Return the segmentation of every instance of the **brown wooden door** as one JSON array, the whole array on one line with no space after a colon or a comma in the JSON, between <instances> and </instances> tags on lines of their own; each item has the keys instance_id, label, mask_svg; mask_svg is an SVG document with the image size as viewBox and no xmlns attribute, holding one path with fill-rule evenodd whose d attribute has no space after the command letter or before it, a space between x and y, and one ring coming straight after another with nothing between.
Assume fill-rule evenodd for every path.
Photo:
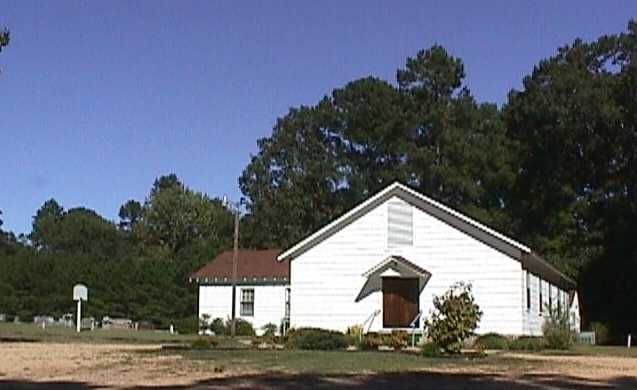
<instances>
[{"instance_id":1,"label":"brown wooden door","mask_svg":"<svg viewBox=\"0 0 637 390\"><path fill-rule=\"evenodd\" d=\"M382 280L383 302L383 327L390 328L399 328L408 327L418 313L419 301L419 287L417 278L404 278L384 277Z\"/></svg>"}]
</instances>

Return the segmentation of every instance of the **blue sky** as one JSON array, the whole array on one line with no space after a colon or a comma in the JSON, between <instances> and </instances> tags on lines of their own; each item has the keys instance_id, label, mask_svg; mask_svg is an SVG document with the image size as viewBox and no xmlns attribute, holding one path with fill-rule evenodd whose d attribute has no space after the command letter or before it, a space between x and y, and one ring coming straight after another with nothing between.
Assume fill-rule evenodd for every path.
<instances>
[{"instance_id":1,"label":"blue sky","mask_svg":"<svg viewBox=\"0 0 637 390\"><path fill-rule=\"evenodd\" d=\"M222 1L1 1L0 26L11 28L12 44L0 54L0 203L6 230L29 233L32 215L47 198L55 197L65 208L86 206L114 221L120 205L129 198L143 200L156 176L174 171L190 187L214 196L240 197L237 179L256 149L256 139L269 135L274 121L292 106L315 103L334 88L356 78L372 75L393 81L397 69L420 49L439 43L465 61L468 85L479 100L503 103L510 88L520 87L522 78L538 62L578 36L588 41L602 34L625 31L629 17L637 17L637 1L456 1L254 1L250 2Z\"/></svg>"}]
</instances>

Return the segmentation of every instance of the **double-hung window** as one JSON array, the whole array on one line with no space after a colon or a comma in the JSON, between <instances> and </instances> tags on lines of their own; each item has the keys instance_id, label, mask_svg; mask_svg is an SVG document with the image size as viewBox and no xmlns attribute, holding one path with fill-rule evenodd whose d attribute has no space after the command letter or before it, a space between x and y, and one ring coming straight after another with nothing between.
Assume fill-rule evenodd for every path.
<instances>
[{"instance_id":1,"label":"double-hung window","mask_svg":"<svg viewBox=\"0 0 637 390\"><path fill-rule=\"evenodd\" d=\"M254 289L250 288L251 289L241 289L240 316L254 316Z\"/></svg>"}]
</instances>

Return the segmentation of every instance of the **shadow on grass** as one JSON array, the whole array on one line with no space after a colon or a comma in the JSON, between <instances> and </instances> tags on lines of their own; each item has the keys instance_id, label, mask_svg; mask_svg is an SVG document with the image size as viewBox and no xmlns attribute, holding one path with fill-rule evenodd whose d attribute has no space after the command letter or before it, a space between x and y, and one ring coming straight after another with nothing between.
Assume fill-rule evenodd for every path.
<instances>
[{"instance_id":1,"label":"shadow on grass","mask_svg":"<svg viewBox=\"0 0 637 390\"><path fill-rule=\"evenodd\" d=\"M86 382L58 381L32 382L27 380L17 379L4 379L0 378L0 389L37 390L49 389L54 390L60 390L64 389L75 390L79 390L103 388L99 386L85 383Z\"/></svg>"},{"instance_id":2,"label":"shadow on grass","mask_svg":"<svg viewBox=\"0 0 637 390\"><path fill-rule=\"evenodd\" d=\"M167 390L192 389L220 389L237 388L278 389L283 390L303 388L320 389L461 389L556 389L633 389L637 388L637 377L618 377L605 381L583 381L579 378L559 375L527 375L515 378L497 375L480 374L436 373L419 372L413 373L380 374L366 375L319 375L311 374L293 375L277 373L241 376L232 376L224 378L213 378L194 382L188 385L170 386L131 386L130 388L162 389ZM105 387L79 382L35 382L16 380L0 380L0 389L69 389L73 390L103 388Z\"/></svg>"}]
</instances>

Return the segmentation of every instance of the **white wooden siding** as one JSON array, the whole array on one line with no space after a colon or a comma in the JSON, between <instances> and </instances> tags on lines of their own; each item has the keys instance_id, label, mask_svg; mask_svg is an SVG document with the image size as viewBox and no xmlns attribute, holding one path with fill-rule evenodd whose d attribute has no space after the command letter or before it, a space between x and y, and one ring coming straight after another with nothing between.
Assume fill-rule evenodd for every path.
<instances>
[{"instance_id":1,"label":"white wooden siding","mask_svg":"<svg viewBox=\"0 0 637 390\"><path fill-rule=\"evenodd\" d=\"M198 317L201 319L204 314L208 314L210 316L210 320L217 318L221 318L224 320L231 317L232 292L230 286L216 286L200 285L199 288Z\"/></svg>"},{"instance_id":2,"label":"white wooden siding","mask_svg":"<svg viewBox=\"0 0 637 390\"><path fill-rule=\"evenodd\" d=\"M581 322L579 304L578 294L575 292L572 300L569 307L569 318L573 330L579 333L581 330Z\"/></svg>"},{"instance_id":3,"label":"white wooden siding","mask_svg":"<svg viewBox=\"0 0 637 390\"><path fill-rule=\"evenodd\" d=\"M536 275L529 273L531 292L531 307L528 311L526 308L526 296L523 302L523 326L524 334L529 335L538 336L542 335L542 329L544 322L549 315L549 313L546 308L549 303L549 292L552 297L552 304L554 309L558 309L558 301L560 302L561 310L568 310L568 303L566 298L568 294L567 292L554 285L550 285L546 280L542 280ZM539 289L540 280L541 280L542 290L543 312L540 314ZM524 293L526 294L525 276L522 286ZM524 270L524 276L529 271Z\"/></svg>"},{"instance_id":4,"label":"white wooden siding","mask_svg":"<svg viewBox=\"0 0 637 390\"><path fill-rule=\"evenodd\" d=\"M477 333L495 332L514 335L523 334L522 310L520 304L525 298L520 284L522 269L519 262L412 206L413 224L413 244L390 248L387 244L388 203L398 199L394 197L375 208L293 260L291 264L291 286L292 292L291 325L295 327L308 326L344 330L351 325L362 323L374 310L382 310L382 293L378 290L357 302L356 298L367 280L361 274L391 255L400 255L431 273L431 278L420 294L420 307L426 317L432 308L433 295L442 295L452 284L461 281L472 282L475 299L484 313ZM372 330L382 330L382 312L372 325Z\"/></svg>"},{"instance_id":5,"label":"white wooden siding","mask_svg":"<svg viewBox=\"0 0 637 390\"><path fill-rule=\"evenodd\" d=\"M259 335L263 332L262 327L269 323L274 323L278 328L285 313L285 291L288 286L278 285L238 285L236 293L236 314L237 318L242 318L250 322L254 327ZM199 288L199 319L204 314L208 314L211 319L218 318L225 320L231 317L232 297L232 286L202 285ZM254 288L254 316L240 316L241 289Z\"/></svg>"}]
</instances>

